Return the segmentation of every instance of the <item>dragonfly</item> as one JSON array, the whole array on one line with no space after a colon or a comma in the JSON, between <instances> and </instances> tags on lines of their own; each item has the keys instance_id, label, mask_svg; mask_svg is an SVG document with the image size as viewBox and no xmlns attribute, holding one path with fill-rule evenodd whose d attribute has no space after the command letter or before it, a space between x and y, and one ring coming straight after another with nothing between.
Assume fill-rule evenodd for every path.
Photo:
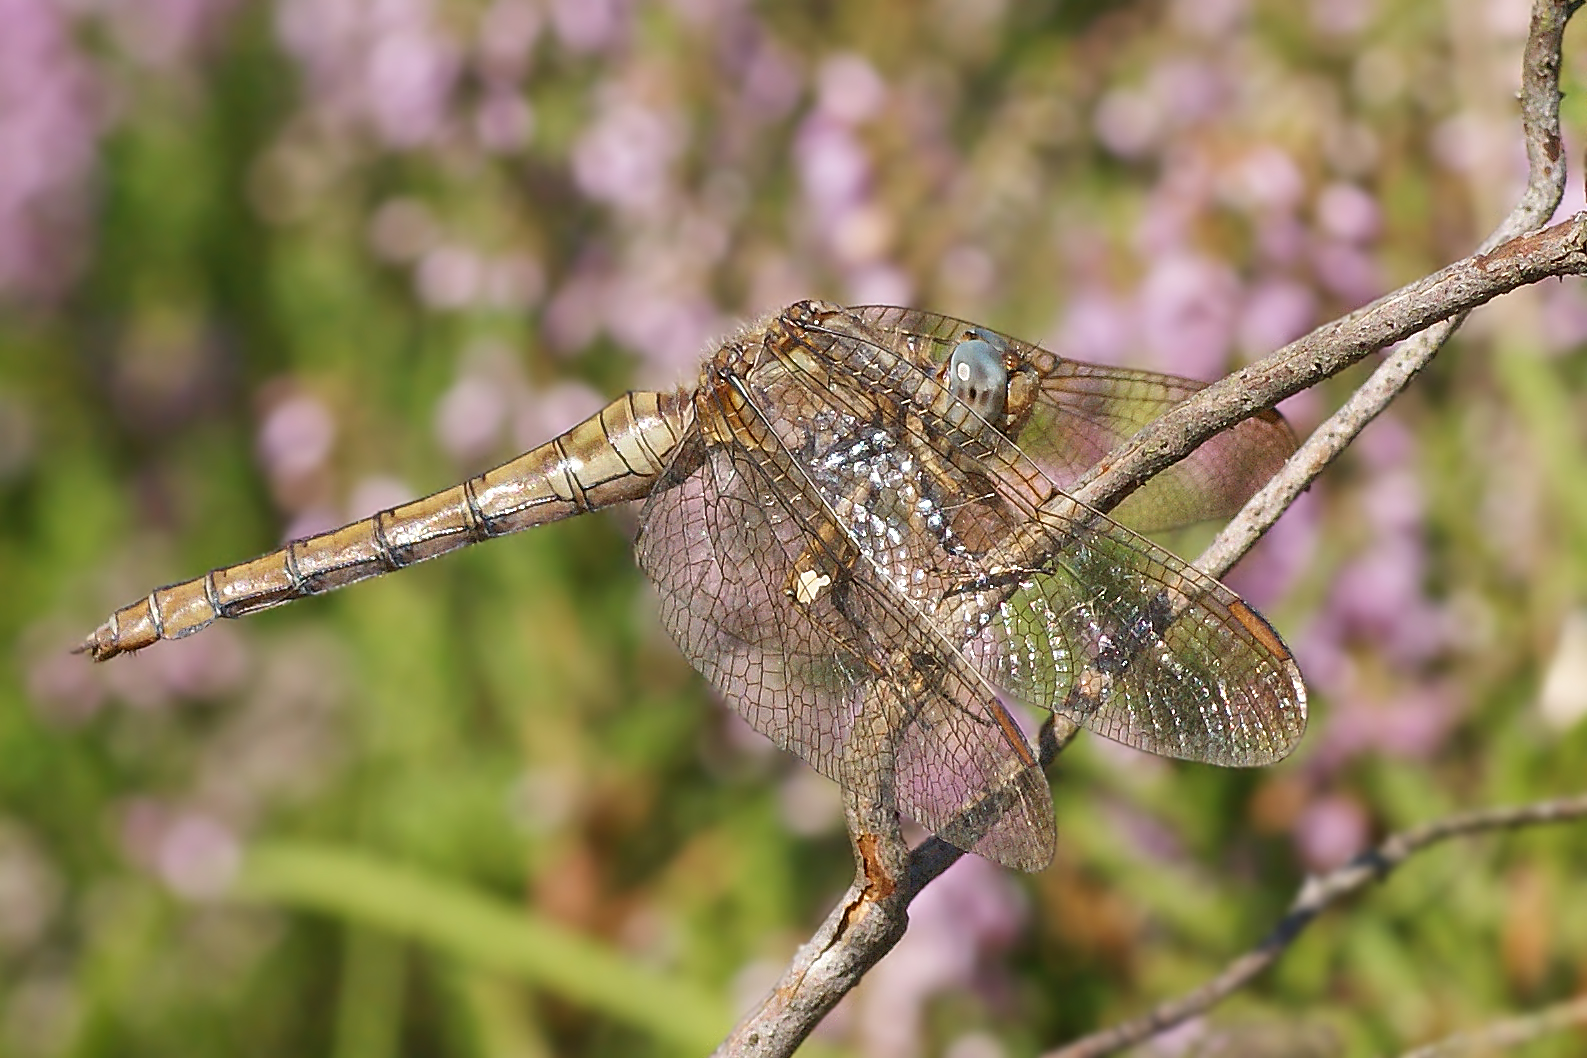
<instances>
[{"instance_id":1,"label":"dragonfly","mask_svg":"<svg viewBox=\"0 0 1587 1058\"><path fill-rule=\"evenodd\" d=\"M1295 437L1277 411L1261 412L1216 435L1105 514L1077 502L1063 488L1203 383L1161 374L1081 363L984 327L918 310L802 301L747 327L703 360L696 386L671 392L630 392L553 440L451 488L152 593L115 612L77 649L100 660L410 565L479 542L627 501L643 501L635 554L658 594L660 619L687 659L750 725L850 791L863 786L946 842L1015 868L1038 871L1053 859L1057 831L1047 778L1015 712L1025 706L1066 717L1097 734L1152 753L1236 768L1268 764L1287 756L1306 729L1307 691L1293 656L1273 627L1232 591L1139 533L1232 515L1295 448Z\"/></svg>"}]
</instances>

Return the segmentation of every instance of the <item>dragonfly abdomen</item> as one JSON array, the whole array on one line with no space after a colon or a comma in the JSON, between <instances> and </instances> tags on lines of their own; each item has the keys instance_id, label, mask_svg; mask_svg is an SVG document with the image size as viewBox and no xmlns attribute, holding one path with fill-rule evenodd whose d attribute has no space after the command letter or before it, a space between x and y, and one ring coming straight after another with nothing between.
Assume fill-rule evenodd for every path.
<instances>
[{"instance_id":1,"label":"dragonfly abdomen","mask_svg":"<svg viewBox=\"0 0 1587 1058\"><path fill-rule=\"evenodd\" d=\"M693 406L684 394L635 392L625 395L557 438L458 485L331 531L291 542L263 556L153 591L142 600L117 610L78 648L98 660L197 632L218 619L238 617L369 578L484 540L647 495L692 422Z\"/></svg>"}]
</instances>

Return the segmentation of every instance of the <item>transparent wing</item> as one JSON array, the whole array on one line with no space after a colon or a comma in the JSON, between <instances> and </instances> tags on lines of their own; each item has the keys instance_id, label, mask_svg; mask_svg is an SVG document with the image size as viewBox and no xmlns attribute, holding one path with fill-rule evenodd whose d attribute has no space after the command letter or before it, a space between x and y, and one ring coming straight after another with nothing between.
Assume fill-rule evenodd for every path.
<instances>
[{"instance_id":1,"label":"transparent wing","mask_svg":"<svg viewBox=\"0 0 1587 1058\"><path fill-rule=\"evenodd\" d=\"M1232 766L1264 764L1286 756L1305 730L1305 691L1292 656L1272 628L1227 588L1153 543L1065 496L1020 448L974 416L954 415L956 403L936 381L932 365L882 345L890 332L868 338L873 321L862 314L802 328L805 358L821 362L829 378L818 389L843 421L865 422L876 405L892 407L888 428L869 426L872 443L815 451L804 463L805 477L846 523L865 562L897 587L894 600L924 618L984 679L1023 702L1063 713L1097 733L1154 753ZM914 468L902 481L887 479L887 466ZM875 453L890 444L910 457L882 459ZM867 480L888 487L867 490L857 484Z\"/></svg>"},{"instance_id":2,"label":"transparent wing","mask_svg":"<svg viewBox=\"0 0 1587 1058\"><path fill-rule=\"evenodd\" d=\"M727 448L713 447L693 467L678 459L644 506L636 558L658 590L661 621L687 658L750 725L827 776L839 779L839 760L870 676L852 636L845 638L830 597L813 606L796 606L784 590L790 567L812 542L750 462Z\"/></svg>"},{"instance_id":3,"label":"transparent wing","mask_svg":"<svg viewBox=\"0 0 1587 1058\"><path fill-rule=\"evenodd\" d=\"M1050 559L1025 567L1012 594L993 609L983 602L973 607L992 618L964 648L976 669L1019 699L1059 711L1099 734L1153 753L1227 766L1256 766L1283 759L1300 740L1306 725L1305 691L1295 664L1276 633L1232 592L1162 549L1083 508L1066 519L1043 514L1031 534L1050 550Z\"/></svg>"},{"instance_id":4,"label":"transparent wing","mask_svg":"<svg viewBox=\"0 0 1587 1058\"><path fill-rule=\"evenodd\" d=\"M1147 371L1099 366L1062 358L1008 336L999 336L1040 372L1040 395L1027 414L1011 428L1010 438L1058 487L1065 488L1139 430L1202 388L1206 383ZM1280 468L1297 444L1285 419L1272 411L1248 419L1210 438L1183 460L1154 477L1119 505L1111 515L1139 532L1149 532L1231 516ZM944 362L972 323L917 310L875 306L853 309L853 313L875 330L879 344L912 359L928 371Z\"/></svg>"},{"instance_id":5,"label":"transparent wing","mask_svg":"<svg viewBox=\"0 0 1587 1058\"><path fill-rule=\"evenodd\" d=\"M896 808L951 843L1017 869L1038 870L1050 862L1057 843L1049 787L1006 712L959 658L936 663L925 653L891 647L921 639L918 616L898 607L865 573L849 571L820 539L834 528L817 524L821 516L747 448L721 445L678 459L647 502L635 552L659 592L662 622L684 653L728 703L754 727L834 780L846 781L843 764L892 768ZM900 703L905 715L891 747L852 745L857 711L883 694ZM820 591L798 591L800 572L830 578Z\"/></svg>"},{"instance_id":6,"label":"transparent wing","mask_svg":"<svg viewBox=\"0 0 1587 1058\"><path fill-rule=\"evenodd\" d=\"M1004 718L993 716L1003 708L959 678L933 682L911 701L913 715L900 740L895 765L899 805L906 814L950 844L1023 871L1041 870L1051 861L1056 849L1056 827L1050 789L1044 773L1012 751L1000 730Z\"/></svg>"}]
</instances>

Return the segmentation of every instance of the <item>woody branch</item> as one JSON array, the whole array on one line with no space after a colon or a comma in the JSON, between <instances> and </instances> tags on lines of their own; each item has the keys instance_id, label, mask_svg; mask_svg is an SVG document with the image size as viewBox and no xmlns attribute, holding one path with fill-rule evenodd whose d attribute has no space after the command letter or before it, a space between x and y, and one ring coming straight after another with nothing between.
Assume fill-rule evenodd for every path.
<instances>
[{"instance_id":1,"label":"woody branch","mask_svg":"<svg viewBox=\"0 0 1587 1058\"><path fill-rule=\"evenodd\" d=\"M1320 382L1393 343L1404 342L1301 447L1283 469L1225 528L1195 564L1215 576L1227 571L1327 465L1400 393L1444 344L1472 309L1513 290L1552 277L1587 273L1587 212L1545 229L1563 194L1565 171L1559 130L1559 73L1563 33L1580 0L1535 0L1523 62L1520 109L1529 165L1529 184L1515 208L1473 254L1340 317L1204 390L1147 427L1076 483L1072 496L1104 512L1217 432ZM856 852L856 879L842 899L786 968L776 986L719 1047L716 1055L779 1056L791 1055L827 1013L905 933L909 902L963 853L933 838L912 852L902 847L895 828L869 826L852 805L847 815ZM1382 877L1385 848L1399 860L1449 835L1498 826L1517 827L1587 814L1587 803L1550 802L1492 815L1454 817L1392 840L1362 867L1360 861L1308 886L1262 947L1241 957L1209 984L1132 1022L1072 1043L1063 1056L1100 1055L1130 1046L1206 1010L1266 970L1320 907ZM1049 764L1075 730L1061 719L1043 730L1042 763Z\"/></svg>"}]
</instances>

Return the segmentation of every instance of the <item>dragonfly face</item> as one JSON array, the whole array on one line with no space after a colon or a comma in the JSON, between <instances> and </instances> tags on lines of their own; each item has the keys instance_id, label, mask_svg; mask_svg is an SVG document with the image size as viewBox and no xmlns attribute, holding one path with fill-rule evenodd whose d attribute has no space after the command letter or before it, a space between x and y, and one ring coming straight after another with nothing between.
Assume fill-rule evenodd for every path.
<instances>
[{"instance_id":1,"label":"dragonfly face","mask_svg":"<svg viewBox=\"0 0 1587 1058\"><path fill-rule=\"evenodd\" d=\"M942 381L949 394L977 416L995 428L1003 428L1008 403L1010 378L1009 367L1004 361L1010 356L1006 343L993 333L980 328L970 328L956 345L945 366Z\"/></svg>"},{"instance_id":2,"label":"dragonfly face","mask_svg":"<svg viewBox=\"0 0 1587 1058\"><path fill-rule=\"evenodd\" d=\"M802 302L731 340L703 363L699 386L683 394L629 394L560 438L455 488L243 565L162 590L114 615L84 646L99 658L486 538L624 500L644 498L637 557L660 594L662 620L687 658L750 724L844 785L869 788L949 842L1026 870L1046 865L1056 843L1050 795L1029 744L1003 704L1008 699L1064 714L1098 733L1156 753L1234 766L1268 763L1289 753L1306 726L1305 690L1292 657L1271 627L1221 584L1062 491L1062 487L1200 384L1160 375L1080 364L982 327L914 310ZM1138 491L1121 509L1147 529L1231 514L1294 448L1287 426L1271 412L1229 429Z\"/></svg>"}]
</instances>

